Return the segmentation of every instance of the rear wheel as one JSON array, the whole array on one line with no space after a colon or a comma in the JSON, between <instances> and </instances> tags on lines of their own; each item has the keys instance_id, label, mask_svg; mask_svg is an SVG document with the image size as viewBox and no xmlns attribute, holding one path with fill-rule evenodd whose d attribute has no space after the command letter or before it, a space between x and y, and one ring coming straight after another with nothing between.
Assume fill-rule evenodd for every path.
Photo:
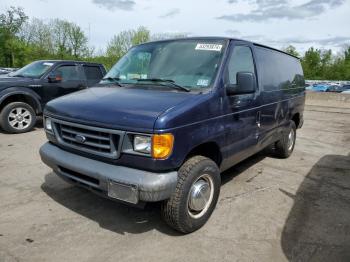
<instances>
[{"instance_id":1,"label":"rear wheel","mask_svg":"<svg viewBox=\"0 0 350 262\"><path fill-rule=\"evenodd\" d=\"M275 152L277 157L283 158L287 158L290 156L294 149L296 137L296 126L293 120L291 122L288 128L283 134L281 139L275 143Z\"/></svg>"},{"instance_id":2,"label":"rear wheel","mask_svg":"<svg viewBox=\"0 0 350 262\"><path fill-rule=\"evenodd\" d=\"M36 115L34 110L29 104L22 102L12 102L5 106L2 110L0 114L0 122L1 126L6 132L13 133L23 133L32 130L36 122Z\"/></svg>"},{"instance_id":3,"label":"rear wheel","mask_svg":"<svg viewBox=\"0 0 350 262\"><path fill-rule=\"evenodd\" d=\"M178 183L175 191L169 200L165 201L162 206L162 214L165 221L173 228L183 233L190 233L202 227L207 221L215 208L219 195L221 183L220 173L216 164L208 158L201 156L195 156L186 161L180 169L178 173Z\"/></svg>"}]
</instances>

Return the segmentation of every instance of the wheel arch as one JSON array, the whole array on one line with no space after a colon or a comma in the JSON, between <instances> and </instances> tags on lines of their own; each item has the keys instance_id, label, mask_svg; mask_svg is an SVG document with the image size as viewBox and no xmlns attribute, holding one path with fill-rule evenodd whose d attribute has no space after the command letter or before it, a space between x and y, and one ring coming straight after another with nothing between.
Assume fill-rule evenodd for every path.
<instances>
[{"instance_id":1,"label":"wheel arch","mask_svg":"<svg viewBox=\"0 0 350 262\"><path fill-rule=\"evenodd\" d=\"M212 141L210 141L197 145L191 149L187 155L186 156L185 161L190 158L194 156L199 155L206 157L207 157L212 160L216 163L219 168L221 164L223 159L223 157L219 146L216 142Z\"/></svg>"},{"instance_id":2,"label":"wheel arch","mask_svg":"<svg viewBox=\"0 0 350 262\"><path fill-rule=\"evenodd\" d=\"M18 90L14 89L1 94L0 97L0 111L8 104L12 102L24 102L30 105L35 110L36 114L41 114L42 112L42 107L40 102L40 98L34 91L28 90Z\"/></svg>"},{"instance_id":3,"label":"wheel arch","mask_svg":"<svg viewBox=\"0 0 350 262\"><path fill-rule=\"evenodd\" d=\"M299 112L295 113L292 117L291 120L294 121L294 122L296 126L296 128L299 128L300 126L301 117Z\"/></svg>"}]
</instances>

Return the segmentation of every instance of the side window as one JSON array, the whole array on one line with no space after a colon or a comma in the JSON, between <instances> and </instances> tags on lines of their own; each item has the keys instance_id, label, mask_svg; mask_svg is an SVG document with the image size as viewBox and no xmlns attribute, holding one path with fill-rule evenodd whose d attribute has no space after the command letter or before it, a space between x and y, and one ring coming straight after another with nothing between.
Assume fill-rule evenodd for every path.
<instances>
[{"instance_id":1,"label":"side window","mask_svg":"<svg viewBox=\"0 0 350 262\"><path fill-rule=\"evenodd\" d=\"M302 68L300 62L295 58L285 54L279 52L264 48L260 47L256 47L257 62L260 80L261 85L262 84L264 91L276 91L284 89L300 88L304 86L304 80Z\"/></svg>"},{"instance_id":2,"label":"side window","mask_svg":"<svg viewBox=\"0 0 350 262\"><path fill-rule=\"evenodd\" d=\"M234 48L228 63L228 78L229 84L237 84L236 77L237 73L240 72L250 72L254 73L255 72L254 67L254 63L252 53L250 48L246 46L236 46Z\"/></svg>"},{"instance_id":3,"label":"side window","mask_svg":"<svg viewBox=\"0 0 350 262\"><path fill-rule=\"evenodd\" d=\"M95 66L85 66L83 67L86 78L89 81L100 81L103 76L101 71L99 67Z\"/></svg>"},{"instance_id":4,"label":"side window","mask_svg":"<svg viewBox=\"0 0 350 262\"><path fill-rule=\"evenodd\" d=\"M68 65L66 66L61 66L54 71L59 74L60 74L62 78L62 82L70 81L75 80L80 80L79 73L79 67L74 65Z\"/></svg>"}]
</instances>

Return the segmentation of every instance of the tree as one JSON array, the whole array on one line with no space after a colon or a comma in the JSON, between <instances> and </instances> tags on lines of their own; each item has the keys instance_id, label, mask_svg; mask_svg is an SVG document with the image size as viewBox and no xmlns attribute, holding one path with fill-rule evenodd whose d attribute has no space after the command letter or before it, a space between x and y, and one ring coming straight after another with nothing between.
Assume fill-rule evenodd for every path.
<instances>
[{"instance_id":1,"label":"tree","mask_svg":"<svg viewBox=\"0 0 350 262\"><path fill-rule=\"evenodd\" d=\"M131 41L132 37L132 31L122 31L117 35L113 36L113 37L107 46L106 55L109 56L114 57L118 59L124 54L127 52L127 51L132 45Z\"/></svg>"},{"instance_id":2,"label":"tree","mask_svg":"<svg viewBox=\"0 0 350 262\"><path fill-rule=\"evenodd\" d=\"M134 30L132 32L132 36L131 41L132 45L137 45L145 42L150 41L150 31L145 27L141 26Z\"/></svg>"},{"instance_id":3,"label":"tree","mask_svg":"<svg viewBox=\"0 0 350 262\"><path fill-rule=\"evenodd\" d=\"M76 24L65 20L55 19L46 23L42 20L33 18L29 21L22 8L11 7L7 11L0 15L0 65L8 67L20 67L34 60L43 59L75 59L79 60L92 55L92 49L89 48L87 38L83 30Z\"/></svg>"},{"instance_id":4,"label":"tree","mask_svg":"<svg viewBox=\"0 0 350 262\"><path fill-rule=\"evenodd\" d=\"M18 35L23 25L27 21L28 17L24 13L22 8L10 7L4 14L0 14L0 63L6 66L11 67L22 64L22 61L24 49L24 45L21 41Z\"/></svg>"},{"instance_id":5,"label":"tree","mask_svg":"<svg viewBox=\"0 0 350 262\"><path fill-rule=\"evenodd\" d=\"M300 55L297 51L295 47L291 45L290 45L285 48L283 48L283 51L294 56L299 57L300 57Z\"/></svg>"},{"instance_id":6,"label":"tree","mask_svg":"<svg viewBox=\"0 0 350 262\"><path fill-rule=\"evenodd\" d=\"M70 44L70 46L71 44L72 54L76 60L77 59L86 55L87 55L89 48L88 50L87 42L88 42L87 38L81 28L77 25L73 23L70 23L68 32Z\"/></svg>"},{"instance_id":7,"label":"tree","mask_svg":"<svg viewBox=\"0 0 350 262\"><path fill-rule=\"evenodd\" d=\"M350 45L346 47L344 51L344 57L346 61L350 61Z\"/></svg>"},{"instance_id":8,"label":"tree","mask_svg":"<svg viewBox=\"0 0 350 262\"><path fill-rule=\"evenodd\" d=\"M19 35L23 42L25 43L29 50L28 56L28 60L45 59L53 57L54 51L54 43L52 32L53 31L49 24L44 23L41 19L33 18L29 22L25 23Z\"/></svg>"},{"instance_id":9,"label":"tree","mask_svg":"<svg viewBox=\"0 0 350 262\"><path fill-rule=\"evenodd\" d=\"M135 30L129 30L120 32L117 36L116 34L107 45L106 54L108 61L106 66L109 68L117 61L134 45L140 44L146 42L150 40L150 31L144 27L140 27Z\"/></svg>"},{"instance_id":10,"label":"tree","mask_svg":"<svg viewBox=\"0 0 350 262\"><path fill-rule=\"evenodd\" d=\"M348 46L347 46L344 52L344 79L350 80L350 45Z\"/></svg>"},{"instance_id":11,"label":"tree","mask_svg":"<svg viewBox=\"0 0 350 262\"><path fill-rule=\"evenodd\" d=\"M55 56L61 59L69 59L73 58L75 59L79 59L83 58L89 54L88 40L85 34L81 28L77 24L64 20L56 19L52 20L49 26L51 30L51 37L53 42L54 52Z\"/></svg>"},{"instance_id":12,"label":"tree","mask_svg":"<svg viewBox=\"0 0 350 262\"><path fill-rule=\"evenodd\" d=\"M308 79L319 79L321 74L320 72L321 64L321 51L312 47L306 51L306 52L303 58L302 59L302 64L304 71L305 77Z\"/></svg>"},{"instance_id":13,"label":"tree","mask_svg":"<svg viewBox=\"0 0 350 262\"><path fill-rule=\"evenodd\" d=\"M52 20L48 23L44 23L42 20L34 18L24 24L18 35L21 40L27 46L27 54L31 60L40 59L58 58L61 59L74 59L78 60L91 55L92 50L88 46L88 41L84 32L77 24L64 20L56 19Z\"/></svg>"},{"instance_id":14,"label":"tree","mask_svg":"<svg viewBox=\"0 0 350 262\"><path fill-rule=\"evenodd\" d=\"M70 49L69 42L69 35L70 25L68 21L57 19L56 19L51 22L51 27L53 30L54 35L53 33L54 46L56 54L58 58L63 59L70 56L72 50Z\"/></svg>"}]
</instances>

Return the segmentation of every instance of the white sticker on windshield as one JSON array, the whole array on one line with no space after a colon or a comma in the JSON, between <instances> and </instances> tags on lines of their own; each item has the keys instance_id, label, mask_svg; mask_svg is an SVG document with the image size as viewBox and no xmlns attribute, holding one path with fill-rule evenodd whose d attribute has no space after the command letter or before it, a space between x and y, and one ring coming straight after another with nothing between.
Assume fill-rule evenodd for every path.
<instances>
[{"instance_id":1,"label":"white sticker on windshield","mask_svg":"<svg viewBox=\"0 0 350 262\"><path fill-rule=\"evenodd\" d=\"M48 66L52 66L54 64L49 62L44 62L43 65Z\"/></svg>"},{"instance_id":2,"label":"white sticker on windshield","mask_svg":"<svg viewBox=\"0 0 350 262\"><path fill-rule=\"evenodd\" d=\"M209 80L207 79L198 79L197 84L197 86L208 86L209 82Z\"/></svg>"},{"instance_id":3,"label":"white sticker on windshield","mask_svg":"<svg viewBox=\"0 0 350 262\"><path fill-rule=\"evenodd\" d=\"M222 48L222 45L220 44L210 44L198 43L195 48L197 50L203 50L212 51L216 51L220 52Z\"/></svg>"}]
</instances>

